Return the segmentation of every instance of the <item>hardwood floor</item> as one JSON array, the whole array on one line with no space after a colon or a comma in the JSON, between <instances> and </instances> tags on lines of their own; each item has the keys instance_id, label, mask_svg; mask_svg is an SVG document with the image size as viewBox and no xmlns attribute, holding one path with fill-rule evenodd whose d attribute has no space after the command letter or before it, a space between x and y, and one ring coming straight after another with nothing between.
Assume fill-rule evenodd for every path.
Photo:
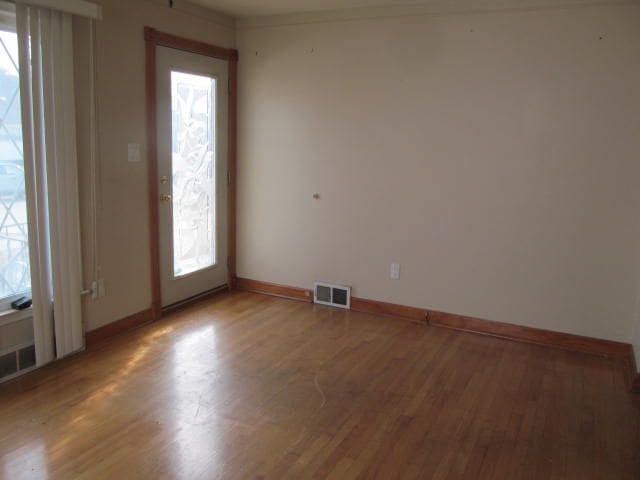
<instances>
[{"instance_id":1,"label":"hardwood floor","mask_svg":"<svg viewBox=\"0 0 640 480\"><path fill-rule=\"evenodd\" d=\"M541 479L640 479L640 396L627 393L624 367L609 359L421 325L396 319L328 308L249 293L227 293L102 344L92 350L0 386L0 477L10 479L137 479L284 478Z\"/></svg>"}]
</instances>

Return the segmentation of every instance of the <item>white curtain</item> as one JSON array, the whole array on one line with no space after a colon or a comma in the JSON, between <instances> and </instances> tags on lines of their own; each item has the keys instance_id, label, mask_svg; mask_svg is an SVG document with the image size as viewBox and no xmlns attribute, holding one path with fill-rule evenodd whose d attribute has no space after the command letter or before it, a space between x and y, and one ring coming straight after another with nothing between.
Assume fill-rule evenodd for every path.
<instances>
[{"instance_id":1,"label":"white curtain","mask_svg":"<svg viewBox=\"0 0 640 480\"><path fill-rule=\"evenodd\" d=\"M67 13L17 3L16 16L19 47L25 171L26 179L36 355L38 366L83 348L84 344L81 311L81 254L79 218L72 36L72 16Z\"/></svg>"}]
</instances>

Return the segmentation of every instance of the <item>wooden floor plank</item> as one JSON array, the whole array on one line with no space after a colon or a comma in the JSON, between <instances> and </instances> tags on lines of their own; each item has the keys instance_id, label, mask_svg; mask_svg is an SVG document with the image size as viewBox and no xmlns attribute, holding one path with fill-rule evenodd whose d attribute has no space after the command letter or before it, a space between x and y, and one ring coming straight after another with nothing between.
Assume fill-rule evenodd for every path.
<instances>
[{"instance_id":1,"label":"wooden floor plank","mask_svg":"<svg viewBox=\"0 0 640 480\"><path fill-rule=\"evenodd\" d=\"M114 479L308 478L371 479L640 479L640 397L626 392L624 367L615 360L454 331L363 313L334 309L245 292L227 293L172 314L161 321L97 345L91 350L0 386L0 479Z\"/></svg>"}]
</instances>

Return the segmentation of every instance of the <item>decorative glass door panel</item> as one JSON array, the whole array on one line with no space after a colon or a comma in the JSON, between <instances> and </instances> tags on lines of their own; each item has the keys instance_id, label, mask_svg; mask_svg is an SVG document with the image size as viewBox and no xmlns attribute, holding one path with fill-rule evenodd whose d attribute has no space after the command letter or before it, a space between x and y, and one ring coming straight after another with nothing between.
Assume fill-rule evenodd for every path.
<instances>
[{"instance_id":1,"label":"decorative glass door panel","mask_svg":"<svg viewBox=\"0 0 640 480\"><path fill-rule=\"evenodd\" d=\"M173 219L173 275L177 277L188 274L213 266L216 262L216 167L215 122L216 100L216 80L210 77L174 71L171 74L172 117L172 197Z\"/></svg>"}]
</instances>

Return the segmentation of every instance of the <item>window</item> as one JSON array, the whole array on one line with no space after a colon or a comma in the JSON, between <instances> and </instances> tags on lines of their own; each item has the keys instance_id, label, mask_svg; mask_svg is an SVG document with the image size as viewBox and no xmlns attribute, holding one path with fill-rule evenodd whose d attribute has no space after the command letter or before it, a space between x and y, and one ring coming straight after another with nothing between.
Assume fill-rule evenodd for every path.
<instances>
[{"instance_id":1,"label":"window","mask_svg":"<svg viewBox=\"0 0 640 480\"><path fill-rule=\"evenodd\" d=\"M216 80L210 77L173 71L171 75L172 115L172 143L173 243L173 259L174 277L183 276L213 266L215 262L215 195L215 116Z\"/></svg>"},{"instance_id":2,"label":"window","mask_svg":"<svg viewBox=\"0 0 640 480\"><path fill-rule=\"evenodd\" d=\"M30 275L27 216L20 102L17 34L6 27L0 26L0 303L22 294L28 294L31 286Z\"/></svg>"}]
</instances>

